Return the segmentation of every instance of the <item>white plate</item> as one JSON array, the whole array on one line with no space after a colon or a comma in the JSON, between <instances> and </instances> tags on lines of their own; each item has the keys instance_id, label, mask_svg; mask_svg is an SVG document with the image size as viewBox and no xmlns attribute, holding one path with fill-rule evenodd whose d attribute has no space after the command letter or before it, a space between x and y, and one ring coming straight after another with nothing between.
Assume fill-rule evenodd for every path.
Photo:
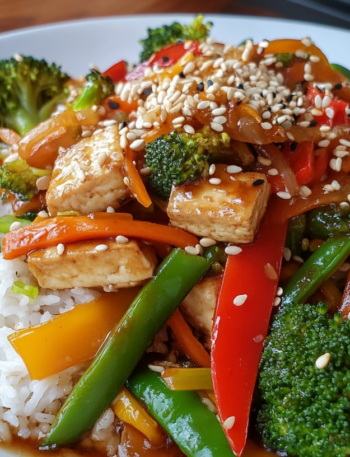
<instances>
[{"instance_id":1,"label":"white plate","mask_svg":"<svg viewBox=\"0 0 350 457\"><path fill-rule=\"evenodd\" d=\"M184 22L190 22L194 15L177 14L175 15L152 15L115 17L65 22L36 27L0 34L0 59L8 58L16 53L31 55L37 58L44 58L62 65L64 70L73 76L77 76L86 74L91 63L95 64L103 70L119 60L124 59L132 63L136 63L141 49L137 41L146 36L147 27L152 28L175 21ZM345 47L350 40L350 31L300 22L286 20L237 16L207 15L205 19L213 21L214 25L212 34L217 41L237 44L247 38L251 38L257 41L262 39L291 38L301 38L309 35L333 63L338 63L350 67L350 59ZM0 448L0 457L13 457L17 455Z\"/></svg>"},{"instance_id":2,"label":"white plate","mask_svg":"<svg viewBox=\"0 0 350 457\"><path fill-rule=\"evenodd\" d=\"M61 64L64 70L73 76L77 76L86 74L91 63L98 65L102 70L119 60L124 59L132 63L136 63L141 48L137 41L146 36L146 29L177 21L182 22L189 22L194 15L177 14L179 15L153 15L116 17L65 22L36 27L0 34L0 59L7 58L16 53L20 53L57 62ZM295 38L310 36L332 62L350 66L350 57L344 49L350 38L350 31L300 22L286 20L237 16L209 15L205 17L214 22L212 35L219 41L237 44L247 38L252 38L256 41L263 39L272 39L284 37Z\"/></svg>"}]
</instances>

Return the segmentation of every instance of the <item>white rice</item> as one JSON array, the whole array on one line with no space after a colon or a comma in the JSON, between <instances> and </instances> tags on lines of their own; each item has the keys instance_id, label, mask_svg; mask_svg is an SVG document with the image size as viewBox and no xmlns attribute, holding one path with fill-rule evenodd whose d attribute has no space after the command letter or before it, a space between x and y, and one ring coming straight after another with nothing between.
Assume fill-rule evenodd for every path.
<instances>
[{"instance_id":1,"label":"white rice","mask_svg":"<svg viewBox=\"0 0 350 457\"><path fill-rule=\"evenodd\" d=\"M36 280L30 272L26 263L23 259L5 261L0 253L0 441L10 441L12 433L24 438L38 439L44 436L58 411L62 402L71 391L74 384L81 375L86 366L79 366L71 368L41 381L31 380L27 370L22 360L12 347L7 338L13 331L27 327L31 325L47 322L55 316L70 310L76 305L90 301L98 296L99 292L87 289L55 290L41 289L39 294L33 301L24 295L13 293L11 288L16 279L32 285L37 285ZM5 205L0 205L3 211Z\"/></svg>"}]
</instances>

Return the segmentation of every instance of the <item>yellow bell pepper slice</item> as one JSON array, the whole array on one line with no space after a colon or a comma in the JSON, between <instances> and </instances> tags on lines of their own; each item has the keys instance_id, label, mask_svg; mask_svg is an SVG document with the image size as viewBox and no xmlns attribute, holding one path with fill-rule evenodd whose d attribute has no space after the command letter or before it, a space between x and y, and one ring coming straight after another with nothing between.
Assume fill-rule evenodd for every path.
<instances>
[{"instance_id":1,"label":"yellow bell pepper slice","mask_svg":"<svg viewBox=\"0 0 350 457\"><path fill-rule=\"evenodd\" d=\"M9 335L8 339L16 351L22 358L28 370L32 380L41 380L49 376L60 372L68 368L92 359L95 355L110 331L122 317L140 290L140 287L128 289L122 289L115 293L104 293L99 297L91 302L78 305L72 310L60 315L45 323L32 326Z\"/></svg>"},{"instance_id":2,"label":"yellow bell pepper slice","mask_svg":"<svg viewBox=\"0 0 350 457\"><path fill-rule=\"evenodd\" d=\"M213 390L213 385L211 376L211 372L210 368L167 368L162 374L162 378L171 390Z\"/></svg>"},{"instance_id":3,"label":"yellow bell pepper slice","mask_svg":"<svg viewBox=\"0 0 350 457\"><path fill-rule=\"evenodd\" d=\"M145 409L129 391L125 388L123 388L117 397L113 405L114 412L120 419L134 427L146 436L152 444L159 446L165 444L166 440L166 435L154 419L149 415Z\"/></svg>"}]
</instances>

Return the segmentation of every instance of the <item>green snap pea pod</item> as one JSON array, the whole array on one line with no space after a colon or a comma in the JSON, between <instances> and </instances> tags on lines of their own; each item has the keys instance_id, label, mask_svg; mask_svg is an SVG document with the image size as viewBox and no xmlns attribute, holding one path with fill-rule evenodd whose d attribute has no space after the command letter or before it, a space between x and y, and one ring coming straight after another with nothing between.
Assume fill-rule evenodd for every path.
<instances>
[{"instance_id":1,"label":"green snap pea pod","mask_svg":"<svg viewBox=\"0 0 350 457\"><path fill-rule=\"evenodd\" d=\"M288 228L286 242L286 246L291 249L293 255L301 256L301 244L305 234L306 224L306 218L304 214L302 214L291 219L288 225Z\"/></svg>"},{"instance_id":2,"label":"green snap pea pod","mask_svg":"<svg viewBox=\"0 0 350 457\"><path fill-rule=\"evenodd\" d=\"M127 382L127 387L138 400L142 402L153 417L166 431L170 435L187 457L230 457L234 455L218 420L215 415L204 406L198 394L193 391L174 391L169 389L161 378L159 374L147 368L139 367L132 375Z\"/></svg>"},{"instance_id":3,"label":"green snap pea pod","mask_svg":"<svg viewBox=\"0 0 350 457\"><path fill-rule=\"evenodd\" d=\"M7 234L10 230L11 225L15 222L20 222L22 226L28 225L32 222L31 221L26 219L22 219L11 215L8 215L0 217L0 233Z\"/></svg>"},{"instance_id":4,"label":"green snap pea pod","mask_svg":"<svg viewBox=\"0 0 350 457\"><path fill-rule=\"evenodd\" d=\"M339 233L347 233L349 230L349 228L345 221L341 216L334 205L326 205L328 206L319 207L312 210L308 213L307 218L308 232L311 237L320 239L325 240L332 235Z\"/></svg>"},{"instance_id":5,"label":"green snap pea pod","mask_svg":"<svg viewBox=\"0 0 350 457\"><path fill-rule=\"evenodd\" d=\"M339 72L340 73L349 80L350 80L350 71L346 68L338 64L330 64L331 68Z\"/></svg>"},{"instance_id":6,"label":"green snap pea pod","mask_svg":"<svg viewBox=\"0 0 350 457\"><path fill-rule=\"evenodd\" d=\"M56 417L46 438L40 443L40 447L53 448L78 441L95 423L102 413L112 402L132 372L157 333L174 312L177 307L209 268L218 253L215 246L206 251L206 257L201 257L190 255L179 249L174 250L163 262L156 275L140 292L122 319L112 331L105 344L100 350L89 368L77 384Z\"/></svg>"},{"instance_id":7,"label":"green snap pea pod","mask_svg":"<svg viewBox=\"0 0 350 457\"><path fill-rule=\"evenodd\" d=\"M336 271L350 254L350 235L342 234L344 235L337 235L329 239L313 253L301 267L292 277L284 289L283 306L293 304L303 303L317 290L320 285Z\"/></svg>"}]
</instances>

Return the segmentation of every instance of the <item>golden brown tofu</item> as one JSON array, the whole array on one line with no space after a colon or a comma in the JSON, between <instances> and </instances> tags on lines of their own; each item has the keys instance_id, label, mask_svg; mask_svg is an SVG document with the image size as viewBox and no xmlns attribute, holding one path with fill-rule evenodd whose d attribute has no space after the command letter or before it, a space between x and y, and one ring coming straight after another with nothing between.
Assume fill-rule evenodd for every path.
<instances>
[{"instance_id":1,"label":"golden brown tofu","mask_svg":"<svg viewBox=\"0 0 350 457\"><path fill-rule=\"evenodd\" d=\"M222 276L221 275L213 277L206 277L196 285L183 301L181 305L181 311L188 322L195 328L203 332L206 340L206 344L210 349L211 345L211 335L213 324L213 319L217 300L222 280Z\"/></svg>"},{"instance_id":2,"label":"golden brown tofu","mask_svg":"<svg viewBox=\"0 0 350 457\"><path fill-rule=\"evenodd\" d=\"M129 197L130 191L123 181L124 176L122 172L123 156L119 141L119 133L117 125L113 125L71 147L68 151L61 153L56 160L50 184L46 196L46 200L49 212L53 217L59 212L76 211L82 214L87 214L92 212L105 211L109 205L116 209Z\"/></svg>"},{"instance_id":3,"label":"golden brown tofu","mask_svg":"<svg viewBox=\"0 0 350 457\"><path fill-rule=\"evenodd\" d=\"M57 289L80 287L103 287L114 286L118 288L127 288L142 284L152 277L157 264L157 259L153 247L134 240L122 244L110 239L99 239L77 242L66 246L64 252L59 255L57 246L31 252L27 258L29 268L38 281L39 285L44 288ZM101 246L107 246L108 250L102 250Z\"/></svg>"},{"instance_id":4,"label":"golden brown tofu","mask_svg":"<svg viewBox=\"0 0 350 457\"><path fill-rule=\"evenodd\" d=\"M270 192L270 186L263 174L251 172L231 174L227 172L227 165L217 165L215 174L205 180L179 186L173 186L167 210L168 215L172 225L186 230L198 236L210 237L218 241L236 243L251 243L256 235L262 218L265 212ZM217 178L221 182L212 184L208 181ZM253 185L258 179L263 181L258 185Z\"/></svg>"}]
</instances>

